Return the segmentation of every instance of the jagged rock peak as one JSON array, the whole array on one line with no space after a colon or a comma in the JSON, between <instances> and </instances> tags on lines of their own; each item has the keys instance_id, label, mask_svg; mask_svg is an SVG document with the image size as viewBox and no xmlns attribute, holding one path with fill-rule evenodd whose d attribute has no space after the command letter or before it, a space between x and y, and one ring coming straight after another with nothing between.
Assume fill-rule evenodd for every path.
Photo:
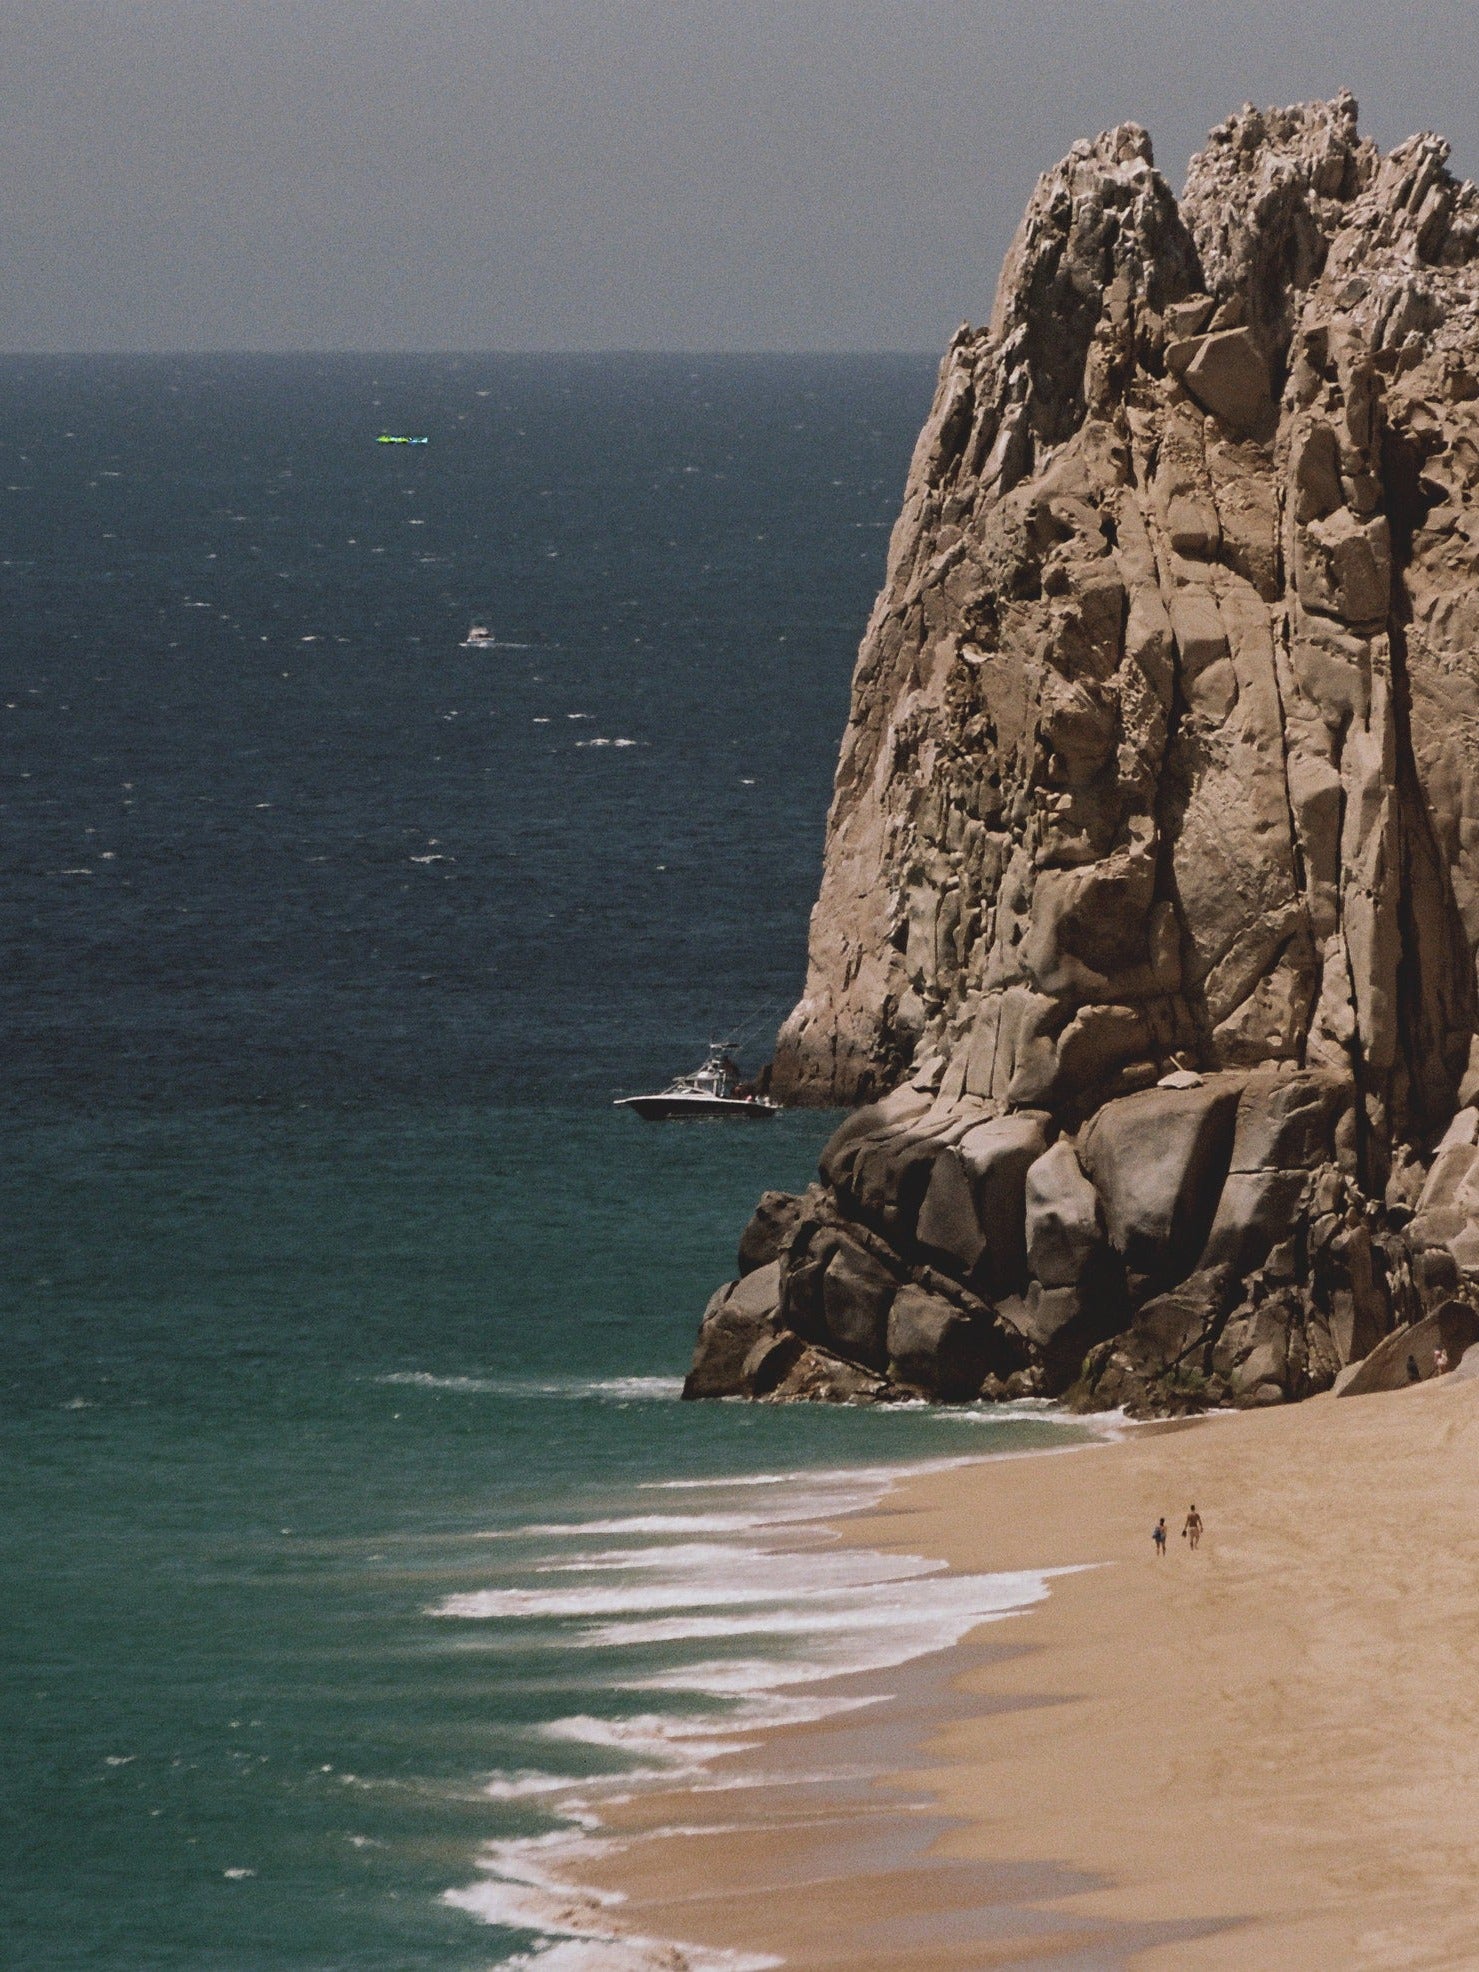
<instances>
[{"instance_id":1,"label":"jagged rock peak","mask_svg":"<svg viewBox=\"0 0 1479 1972\"><path fill-rule=\"evenodd\" d=\"M854 1100L960 1048L968 1010L1016 978L1062 1003L1069 982L1042 954L1048 898L1057 930L1087 938L1093 879L1056 873L1095 865L1119 883L1118 937L1101 921L1096 938L1128 948L1140 922L1140 973L1191 961L1190 1017L1205 1033L1225 1018L1225 975L1200 918L1252 887L1289 895L1326 883L1324 843L1298 840L1314 769L1298 759L1254 831L1262 853L1283 838L1278 879L1242 872L1220 896L1179 897L1173 845L1204 830L1200 799L1242 746L1268 764L1283 745L1276 653L1309 618L1316 642L1385 620L1390 596L1389 493L1405 533L1430 437L1393 440L1385 400L1410 365L1439 363L1438 394L1462 403L1479 313L1473 269L1479 199L1448 176L1439 139L1414 138L1383 159L1358 132L1352 97L1240 115L1214 131L1178 207L1133 124L1079 145L1038 183L1004 269L990 328L955 337L913 462L884 587L862 646L839 769L806 993L779 1039L775 1081L794 1100ZM1262 614L1270 699L1261 733L1247 649ZM1299 479L1294 537L1283 525L1289 471ZM1329 765L1344 746L1348 715L1334 710ZM1253 785L1233 777L1231 813L1246 813ZM1086 982L1112 975L1085 957ZM1379 692L1388 651L1375 649Z\"/></svg>"},{"instance_id":2,"label":"jagged rock peak","mask_svg":"<svg viewBox=\"0 0 1479 1972\"><path fill-rule=\"evenodd\" d=\"M1280 362L1288 345L1298 298L1323 269L1331 239L1344 221L1343 205L1371 182L1379 162L1374 144L1358 136L1356 100L1344 91L1332 101L1263 112L1249 105L1210 133L1207 148L1192 160L1181 200L1183 213L1196 239L1207 289L1221 304L1237 303L1268 357Z\"/></svg>"},{"instance_id":3,"label":"jagged rock peak","mask_svg":"<svg viewBox=\"0 0 1479 1972\"><path fill-rule=\"evenodd\" d=\"M1197 257L1170 188L1154 167L1150 138L1140 126L1128 122L1090 142L1079 142L1060 165L1040 178L1003 265L985 348L1004 388L997 420L1018 409L1037 440L1052 444L1069 435L1085 415L1085 363L1102 323L1125 329L1138 309L1159 310L1198 285Z\"/></svg>"},{"instance_id":4,"label":"jagged rock peak","mask_svg":"<svg viewBox=\"0 0 1479 1972\"><path fill-rule=\"evenodd\" d=\"M1180 209L1197 243L1207 290L1221 303L1238 307L1273 364L1283 360L1302 299L1325 269L1333 247L1340 241L1336 272L1348 273L1376 252L1415 263L1463 265L1474 255L1476 202L1473 187L1457 185L1445 169L1450 146L1431 133L1412 137L1383 159L1374 143L1358 133L1358 104L1347 90L1328 101L1262 111L1248 105L1210 133L1207 148L1191 161Z\"/></svg>"},{"instance_id":5,"label":"jagged rock peak","mask_svg":"<svg viewBox=\"0 0 1479 1972\"><path fill-rule=\"evenodd\" d=\"M916 450L880 596L859 651L802 997L779 1036L771 1086L791 1101L884 1104L838 1134L806 1199L771 1203L763 1229L768 1285L723 1302L726 1345L792 1336L763 1372L814 1394L833 1374L814 1352L832 1350L865 1379L954 1392L980 1376L1058 1388L1100 1349L1093 1389L1123 1394L1196 1362L1204 1387L1241 1402L1320 1387L1393 1324L1479 1271L1479 720L1479 194L1451 177L1443 140L1420 135L1381 156L1345 93L1326 103L1240 112L1214 131L1175 200L1138 125L1083 142L1038 182L1005 263L989 326L954 337Z\"/></svg>"}]
</instances>

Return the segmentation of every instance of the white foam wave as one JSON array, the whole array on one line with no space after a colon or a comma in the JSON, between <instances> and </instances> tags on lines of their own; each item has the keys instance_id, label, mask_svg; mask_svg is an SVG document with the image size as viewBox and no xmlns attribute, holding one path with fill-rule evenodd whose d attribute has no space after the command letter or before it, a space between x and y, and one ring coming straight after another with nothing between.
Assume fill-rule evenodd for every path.
<instances>
[{"instance_id":1,"label":"white foam wave","mask_svg":"<svg viewBox=\"0 0 1479 1972\"><path fill-rule=\"evenodd\" d=\"M637 1645L726 1639L744 1635L816 1638L874 1631L892 1632L909 1645L897 1662L944 1647L962 1638L976 1624L1008 1617L1046 1597L1048 1577L1063 1570L920 1578L905 1600L887 1593L888 1585L829 1593L801 1602L722 1615L698 1614L597 1624L570 1639L581 1647L626 1648ZM842 1667L834 1663L828 1675Z\"/></svg>"},{"instance_id":2,"label":"white foam wave","mask_svg":"<svg viewBox=\"0 0 1479 1972\"><path fill-rule=\"evenodd\" d=\"M763 1658L731 1658L701 1659L674 1668L620 1681L616 1688L632 1692L672 1692L724 1698L743 1698L770 1692L786 1686L813 1684L845 1674L853 1675L893 1669L921 1654L917 1633L906 1630L861 1639L854 1632L843 1664L834 1657L814 1656L799 1659Z\"/></svg>"},{"instance_id":3,"label":"white foam wave","mask_svg":"<svg viewBox=\"0 0 1479 1972\"><path fill-rule=\"evenodd\" d=\"M617 1751L661 1763L663 1779L670 1780L681 1774L695 1774L719 1758L756 1747L760 1742L741 1733L721 1734L713 1717L703 1721L647 1715L618 1720L591 1715L576 1715L550 1722L541 1729L542 1735L552 1740ZM624 1783L631 1781L630 1773L621 1777Z\"/></svg>"},{"instance_id":4,"label":"white foam wave","mask_svg":"<svg viewBox=\"0 0 1479 1972\"><path fill-rule=\"evenodd\" d=\"M567 1399L597 1398L619 1401L670 1401L680 1398L684 1380L680 1377L638 1376L579 1379L547 1379L511 1376L445 1375L419 1371L390 1372L374 1379L381 1384L473 1394L488 1394L524 1397L543 1396Z\"/></svg>"},{"instance_id":5,"label":"white foam wave","mask_svg":"<svg viewBox=\"0 0 1479 1972\"><path fill-rule=\"evenodd\" d=\"M604 1584L567 1588L501 1588L451 1594L433 1607L429 1614L481 1620L504 1618L580 1619L712 1607L738 1607L781 1603L851 1590L869 1593L891 1583L919 1580L944 1573L944 1563L912 1556L881 1556L862 1551L805 1551L793 1554L756 1550L693 1547L658 1551L633 1571L649 1578L620 1586ZM586 1572L577 1562L569 1572Z\"/></svg>"},{"instance_id":6,"label":"white foam wave","mask_svg":"<svg viewBox=\"0 0 1479 1972\"><path fill-rule=\"evenodd\" d=\"M604 1592L542 1591L515 1589L487 1590L449 1595L427 1612L435 1616L485 1620L506 1617L589 1617L647 1610L680 1609L716 1604L774 1603L784 1596L780 1590L722 1588L716 1584L707 1588L692 1585L664 1588L648 1587Z\"/></svg>"},{"instance_id":7,"label":"white foam wave","mask_svg":"<svg viewBox=\"0 0 1479 1972\"><path fill-rule=\"evenodd\" d=\"M540 1729L543 1736L559 1741L638 1751L688 1765L703 1763L739 1748L756 1731L812 1723L881 1702L877 1696L786 1697L773 1692L759 1695L719 1717L676 1714L646 1714L617 1719L581 1714L550 1722Z\"/></svg>"},{"instance_id":8,"label":"white foam wave","mask_svg":"<svg viewBox=\"0 0 1479 1972\"><path fill-rule=\"evenodd\" d=\"M663 1765L629 1766L616 1773L576 1777L526 1769L514 1774L495 1774L484 1784L483 1796L490 1801L528 1804L541 1813L587 1831L599 1829L603 1820L595 1804L629 1798L634 1786L672 1781L672 1763L665 1755Z\"/></svg>"},{"instance_id":9,"label":"white foam wave","mask_svg":"<svg viewBox=\"0 0 1479 1972\"><path fill-rule=\"evenodd\" d=\"M974 1616L958 1627L886 1625L871 1629L852 1626L816 1636L817 1647L804 1658L702 1659L676 1668L621 1682L618 1688L636 1692L683 1692L725 1698L749 1696L786 1686L890 1671L961 1639L976 1623L998 1620L1016 1610ZM661 1641L719 1642L736 1636L736 1628L722 1631L716 1628L705 1635L688 1638L665 1638ZM785 1633L766 1632L779 1640L779 1634L806 1637L804 1624Z\"/></svg>"},{"instance_id":10,"label":"white foam wave","mask_svg":"<svg viewBox=\"0 0 1479 1972\"><path fill-rule=\"evenodd\" d=\"M813 1683L829 1676L829 1665L811 1660L786 1663L772 1658L729 1659L700 1661L622 1681L618 1688L629 1691L685 1692L722 1697L746 1697L781 1685Z\"/></svg>"},{"instance_id":11,"label":"white foam wave","mask_svg":"<svg viewBox=\"0 0 1479 1972\"><path fill-rule=\"evenodd\" d=\"M791 1512L761 1513L719 1513L696 1515L631 1515L577 1522L555 1523L530 1523L513 1529L488 1531L483 1537L492 1540L536 1538L579 1538L587 1536L648 1535L658 1538L688 1534L757 1532L771 1527L808 1522L816 1516L810 1508L800 1507Z\"/></svg>"},{"instance_id":12,"label":"white foam wave","mask_svg":"<svg viewBox=\"0 0 1479 1972\"><path fill-rule=\"evenodd\" d=\"M712 1951L640 1938L612 1938L597 1940L565 1940L531 1954L521 1954L507 1963L513 1968L537 1968L537 1972L763 1972L784 1962L778 1959L751 1954Z\"/></svg>"},{"instance_id":13,"label":"white foam wave","mask_svg":"<svg viewBox=\"0 0 1479 1972\"><path fill-rule=\"evenodd\" d=\"M502 1624L559 1621L558 1647L589 1649L663 1648L668 1660L607 1689L691 1696L692 1710L645 1710L618 1719L579 1711L533 1728L546 1742L589 1749L604 1774L564 1778L533 1767L494 1776L486 1784L487 1800L523 1803L565 1823L554 1835L493 1844L480 1858L481 1881L446 1893L447 1902L484 1922L537 1934L522 1963L545 1972L734 1972L770 1964L626 1933L613 1916L613 1898L574 1887L582 1859L613 1845L596 1813L637 1785L678 1780L706 1791L760 1783L761 1775L714 1772L715 1763L760 1745L770 1729L804 1725L879 1702L884 1693L840 1692L831 1679L892 1668L957 1643L978 1626L1027 1610L1046 1596L1054 1570L951 1575L937 1559L841 1546L830 1524L877 1505L897 1479L925 1470L948 1471L973 1461L951 1457L926 1462L653 1482L652 1491L681 1493L698 1511L624 1513L499 1530L486 1538L581 1543L574 1551L555 1546L521 1564L515 1585L482 1587L443 1597L429 1615ZM679 1390L676 1378L575 1385L585 1395Z\"/></svg>"},{"instance_id":14,"label":"white foam wave","mask_svg":"<svg viewBox=\"0 0 1479 1972\"><path fill-rule=\"evenodd\" d=\"M571 1885L555 1872L559 1865L597 1857L615 1845L611 1842L559 1829L540 1836L511 1838L488 1844L480 1860L480 1866L496 1876L500 1882L548 1890L568 1896ZM625 1901L620 1892L583 1887L579 1893L584 1900L608 1908Z\"/></svg>"},{"instance_id":15,"label":"white foam wave","mask_svg":"<svg viewBox=\"0 0 1479 1972\"><path fill-rule=\"evenodd\" d=\"M859 1489L878 1488L877 1497L902 1478L952 1470L975 1461L964 1458L943 1458L912 1461L906 1464L887 1464L850 1467L801 1468L771 1472L647 1481L638 1488L642 1491L675 1491L728 1490L735 1487L812 1486L850 1496Z\"/></svg>"},{"instance_id":16,"label":"white foam wave","mask_svg":"<svg viewBox=\"0 0 1479 1972\"><path fill-rule=\"evenodd\" d=\"M490 1876L487 1880L464 1888L445 1891L443 1901L476 1917L485 1924L555 1936L590 1936L601 1915L595 1900L574 1889L555 1894L538 1887Z\"/></svg>"},{"instance_id":17,"label":"white foam wave","mask_svg":"<svg viewBox=\"0 0 1479 1972\"><path fill-rule=\"evenodd\" d=\"M550 1873L549 1862L558 1859L555 1845L536 1842L493 1844L479 1859L486 1876L474 1884L444 1892L443 1901L487 1925L535 1933L542 1941L537 1949L512 1961L515 1965L537 1966L540 1972L765 1972L782 1962L770 1957L704 1949L623 1931L613 1918L613 1908L622 1900L614 1893L574 1888ZM567 1840L563 1859L574 1860ZM586 1855L604 1845L584 1845Z\"/></svg>"},{"instance_id":18,"label":"white foam wave","mask_svg":"<svg viewBox=\"0 0 1479 1972\"><path fill-rule=\"evenodd\" d=\"M572 1789L585 1786L584 1782L567 1775L558 1775L538 1770L522 1770L517 1773L496 1775L487 1782L483 1791L487 1798L504 1801L541 1799L570 1794Z\"/></svg>"},{"instance_id":19,"label":"white foam wave","mask_svg":"<svg viewBox=\"0 0 1479 1972\"><path fill-rule=\"evenodd\" d=\"M717 1542L696 1542L577 1555L540 1566L539 1574L624 1573L655 1574L675 1581L687 1576L720 1574L725 1582L764 1584L803 1594L832 1586L910 1579L943 1572L945 1563L912 1555L893 1555L859 1549L813 1546L797 1549L756 1548Z\"/></svg>"},{"instance_id":20,"label":"white foam wave","mask_svg":"<svg viewBox=\"0 0 1479 1972\"><path fill-rule=\"evenodd\" d=\"M618 1398L644 1398L672 1400L681 1398L685 1378L678 1376L628 1376L593 1380L587 1387L590 1393Z\"/></svg>"},{"instance_id":21,"label":"white foam wave","mask_svg":"<svg viewBox=\"0 0 1479 1972\"><path fill-rule=\"evenodd\" d=\"M728 1535L811 1525L824 1532L826 1522L868 1511L902 1478L954 1470L975 1462L969 1458L947 1458L894 1465L808 1470L646 1482L639 1491L731 1494L763 1489L752 1505L717 1508L713 1511L636 1513L577 1521L535 1522L511 1528L489 1530L481 1537L490 1540L555 1539L633 1535L674 1542L693 1535ZM678 1379L629 1379L650 1387L641 1394L681 1394ZM583 1388L616 1392L620 1379Z\"/></svg>"}]
</instances>

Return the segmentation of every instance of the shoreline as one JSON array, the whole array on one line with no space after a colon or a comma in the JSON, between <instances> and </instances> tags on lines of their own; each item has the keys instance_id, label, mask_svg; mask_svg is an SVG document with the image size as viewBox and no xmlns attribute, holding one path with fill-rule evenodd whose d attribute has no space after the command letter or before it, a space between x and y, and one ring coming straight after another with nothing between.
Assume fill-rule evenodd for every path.
<instances>
[{"instance_id":1,"label":"shoreline","mask_svg":"<svg viewBox=\"0 0 1479 1972\"><path fill-rule=\"evenodd\" d=\"M618 1808L606 1825L615 1845L584 1878L622 1899L622 1929L795 1965L999 1966L1061 1963L1148 1968L1457 1967L1479 1962L1479 1898L1468 1831L1479 1823L1479 1522L1479 1390L1446 1379L1388 1396L1310 1403L1129 1432L1073 1458L1012 1453L904 1478L883 1502L838 1527L840 1545L942 1558L956 1571L1062 1570L1022 1622L978 1628L967 1641L906 1667L893 1697L861 1712L764 1733L760 1747L723 1762L724 1792L679 1784ZM851 1735L871 1750L876 1781L855 1788L850 1819L835 1790L799 1817L786 1781L758 1785L777 1764L826 1769ZM1208 1529L1195 1556L1176 1535L1193 1498ZM1172 1525L1171 1554L1158 1562L1148 1535L1158 1513Z\"/></svg>"}]
</instances>

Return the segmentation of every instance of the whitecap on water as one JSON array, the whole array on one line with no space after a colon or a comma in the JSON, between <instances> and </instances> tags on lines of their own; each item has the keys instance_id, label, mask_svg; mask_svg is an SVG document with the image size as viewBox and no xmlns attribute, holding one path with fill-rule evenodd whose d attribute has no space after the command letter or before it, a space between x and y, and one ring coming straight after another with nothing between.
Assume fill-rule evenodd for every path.
<instances>
[{"instance_id":1,"label":"whitecap on water","mask_svg":"<svg viewBox=\"0 0 1479 1972\"><path fill-rule=\"evenodd\" d=\"M893 1484L904 1478L952 1470L974 1461L968 1458L940 1458L911 1461L907 1466L884 1464L852 1467L806 1468L745 1474L682 1478L643 1482L638 1491L727 1491L739 1487L773 1487L808 1488L813 1499L836 1497L836 1507L822 1508L821 1512L856 1513L876 1504ZM891 1406L876 1415L891 1414L899 1407Z\"/></svg>"},{"instance_id":2,"label":"whitecap on water","mask_svg":"<svg viewBox=\"0 0 1479 1972\"><path fill-rule=\"evenodd\" d=\"M444 1901L489 1925L538 1934L543 1941L537 1951L512 1960L513 1965L537 1966L540 1972L764 1972L782 1962L771 1957L710 1950L623 1932L613 1918L611 1894L577 1890L527 1874L531 1865L504 1844L494 1845L480 1860L489 1873L481 1882L444 1892Z\"/></svg>"},{"instance_id":3,"label":"whitecap on water","mask_svg":"<svg viewBox=\"0 0 1479 1972\"><path fill-rule=\"evenodd\" d=\"M671 1401L680 1399L684 1380L680 1377L646 1376L554 1379L512 1376L483 1376L467 1374L440 1374L424 1371L397 1371L374 1378L375 1383L465 1394L486 1394L524 1398L545 1396L562 1399L592 1399L621 1402L640 1401Z\"/></svg>"},{"instance_id":4,"label":"whitecap on water","mask_svg":"<svg viewBox=\"0 0 1479 1972\"><path fill-rule=\"evenodd\" d=\"M695 1533L734 1533L753 1532L790 1522L803 1524L813 1518L810 1508L802 1504L790 1513L736 1512L685 1515L641 1514L581 1522L528 1523L516 1528L489 1530L482 1538L494 1540L530 1538L580 1538L595 1535L649 1535L659 1538Z\"/></svg>"},{"instance_id":5,"label":"whitecap on water","mask_svg":"<svg viewBox=\"0 0 1479 1972\"><path fill-rule=\"evenodd\" d=\"M579 1681L610 1693L670 1694L683 1708L608 1716L599 1705L529 1727L546 1744L588 1749L596 1774L562 1777L532 1766L494 1775L486 1796L563 1821L555 1835L493 1844L480 1856L481 1881L447 1893L448 1902L489 1924L536 1932L542 1941L526 1962L547 1972L562 1964L574 1972L725 1972L762 1962L698 1953L686 1945L624 1934L607 1898L577 1888L582 1861L611 1840L600 1832L600 1806L655 1780L712 1789L754 1784L715 1765L759 1745L774 1728L801 1725L881 1702L887 1693L838 1692L834 1679L883 1672L957 1643L980 1625L1013 1616L1045 1598L1053 1571L953 1574L937 1559L843 1545L832 1524L876 1505L904 1472L947 1471L970 1461L945 1457L923 1463L652 1481L651 1491L681 1494L683 1510L627 1513L496 1530L489 1538L562 1543L523 1562L514 1578L444 1596L426 1612L440 1619L480 1623L557 1653L659 1650L659 1661ZM577 1386L586 1394L611 1392L614 1381Z\"/></svg>"},{"instance_id":6,"label":"whitecap on water","mask_svg":"<svg viewBox=\"0 0 1479 1972\"><path fill-rule=\"evenodd\" d=\"M912 1583L908 1596L886 1595L872 1588L827 1594L762 1610L738 1607L732 1615L687 1614L599 1624L577 1632L572 1641L577 1647L620 1648L758 1636L832 1640L836 1657L820 1675L840 1675L852 1669L845 1641L861 1633L883 1633L894 1638L900 1648L894 1664L951 1646L977 1625L1009 1616L1043 1599L1050 1571L1024 1571L1011 1574L943 1577L936 1583Z\"/></svg>"}]
</instances>

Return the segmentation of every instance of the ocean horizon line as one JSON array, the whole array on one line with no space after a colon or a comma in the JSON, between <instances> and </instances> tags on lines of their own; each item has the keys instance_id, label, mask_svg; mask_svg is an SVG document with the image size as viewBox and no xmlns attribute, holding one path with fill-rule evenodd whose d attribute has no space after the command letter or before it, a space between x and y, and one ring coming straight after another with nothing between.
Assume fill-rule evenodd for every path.
<instances>
[{"instance_id":1,"label":"ocean horizon line","mask_svg":"<svg viewBox=\"0 0 1479 1972\"><path fill-rule=\"evenodd\" d=\"M285 345L278 347L215 345L160 347L111 346L93 349L16 347L0 350L0 360L99 360L108 359L179 360L198 357L293 358L350 357L377 360L403 357L447 358L570 359L636 358L651 359L816 360L820 359L939 360L949 335L936 347L911 348L900 346L862 347L823 345L811 348L630 345L582 345L542 347L405 347L362 345Z\"/></svg>"}]
</instances>

